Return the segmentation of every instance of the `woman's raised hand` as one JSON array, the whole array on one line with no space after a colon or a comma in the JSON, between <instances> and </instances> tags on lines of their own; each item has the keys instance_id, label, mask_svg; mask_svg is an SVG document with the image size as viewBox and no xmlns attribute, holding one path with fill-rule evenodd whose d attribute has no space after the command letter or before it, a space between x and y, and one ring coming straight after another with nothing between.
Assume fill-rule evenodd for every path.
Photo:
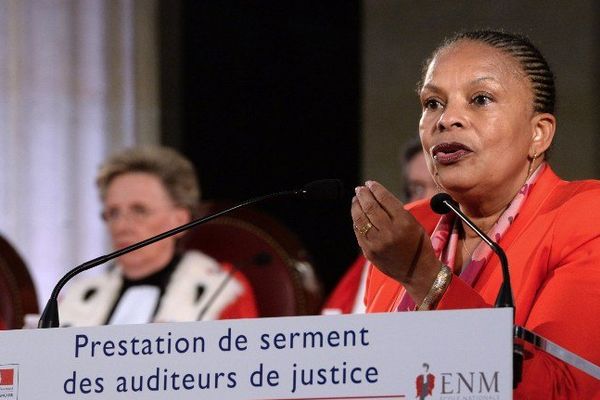
<instances>
[{"instance_id":1,"label":"woman's raised hand","mask_svg":"<svg viewBox=\"0 0 600 400\"><path fill-rule=\"evenodd\" d=\"M367 181L364 186L356 187L356 195L352 201L351 213L353 221L355 234L365 257L384 273L403 284L406 289L417 304L424 298L431 287L440 268L440 262L436 257L429 238L423 228L410 213L403 208L404 204L383 186L375 181Z\"/></svg>"}]
</instances>

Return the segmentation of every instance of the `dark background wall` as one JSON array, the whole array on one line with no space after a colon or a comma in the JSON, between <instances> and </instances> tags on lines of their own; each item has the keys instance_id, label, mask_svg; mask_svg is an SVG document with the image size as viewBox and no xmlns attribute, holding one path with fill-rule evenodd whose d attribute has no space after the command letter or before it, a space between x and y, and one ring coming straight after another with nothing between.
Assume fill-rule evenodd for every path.
<instances>
[{"instance_id":1,"label":"dark background wall","mask_svg":"<svg viewBox=\"0 0 600 400\"><path fill-rule=\"evenodd\" d=\"M240 201L262 194L296 187L315 179L336 177L345 183L349 195L340 203L309 203L284 200L263 204L262 208L277 218L297 234L311 255L326 289L330 289L343 271L357 255L349 211L351 189L358 183L360 166L360 6L358 1L190 1L182 1L176 11L169 4L162 18L180 22L168 24L163 35L163 83L170 97L164 97L163 142L179 147L197 165L204 198ZM180 26L180 31L173 30L173 26Z\"/></svg>"}]
</instances>

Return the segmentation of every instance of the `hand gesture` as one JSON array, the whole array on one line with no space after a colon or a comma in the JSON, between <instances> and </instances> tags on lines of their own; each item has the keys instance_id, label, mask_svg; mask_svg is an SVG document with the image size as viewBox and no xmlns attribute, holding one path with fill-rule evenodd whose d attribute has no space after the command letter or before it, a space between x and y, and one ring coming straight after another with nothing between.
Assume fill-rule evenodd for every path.
<instances>
[{"instance_id":1,"label":"hand gesture","mask_svg":"<svg viewBox=\"0 0 600 400\"><path fill-rule=\"evenodd\" d=\"M404 204L379 183L372 181L367 181L364 186L356 187L356 195L352 201L351 211L355 233L359 244L366 258L385 274L402 283L415 302L419 304L429 291L440 269L440 262L436 257L429 238L422 227L411 214L404 209Z\"/></svg>"}]
</instances>

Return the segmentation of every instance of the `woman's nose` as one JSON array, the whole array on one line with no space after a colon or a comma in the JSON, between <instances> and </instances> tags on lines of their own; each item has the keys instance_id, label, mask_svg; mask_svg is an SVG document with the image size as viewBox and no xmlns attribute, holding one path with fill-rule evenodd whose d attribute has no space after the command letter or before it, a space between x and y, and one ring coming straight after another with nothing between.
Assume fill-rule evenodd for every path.
<instances>
[{"instance_id":1,"label":"woman's nose","mask_svg":"<svg viewBox=\"0 0 600 400\"><path fill-rule=\"evenodd\" d=\"M465 120L464 115L460 106L451 104L447 104L437 123L438 131L444 131L449 130L453 128L463 128L466 124Z\"/></svg>"},{"instance_id":2,"label":"woman's nose","mask_svg":"<svg viewBox=\"0 0 600 400\"><path fill-rule=\"evenodd\" d=\"M109 224L108 223L109 230L113 235L127 230L131 227L131 222L130 218L126 217L126 215L120 215L120 216L111 220Z\"/></svg>"}]
</instances>

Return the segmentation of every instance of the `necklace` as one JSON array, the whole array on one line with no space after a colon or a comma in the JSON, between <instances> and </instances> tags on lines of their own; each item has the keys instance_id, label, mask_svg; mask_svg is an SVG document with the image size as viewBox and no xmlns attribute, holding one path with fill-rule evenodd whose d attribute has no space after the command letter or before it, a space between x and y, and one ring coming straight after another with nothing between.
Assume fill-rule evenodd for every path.
<instances>
[{"instance_id":1,"label":"necklace","mask_svg":"<svg viewBox=\"0 0 600 400\"><path fill-rule=\"evenodd\" d=\"M469 260L472 260L473 255L471 251L470 252L466 245L466 237L462 239L462 244L463 248L468 255L469 256ZM473 251L476 249L479 244L480 240L475 246L473 249Z\"/></svg>"}]
</instances>

